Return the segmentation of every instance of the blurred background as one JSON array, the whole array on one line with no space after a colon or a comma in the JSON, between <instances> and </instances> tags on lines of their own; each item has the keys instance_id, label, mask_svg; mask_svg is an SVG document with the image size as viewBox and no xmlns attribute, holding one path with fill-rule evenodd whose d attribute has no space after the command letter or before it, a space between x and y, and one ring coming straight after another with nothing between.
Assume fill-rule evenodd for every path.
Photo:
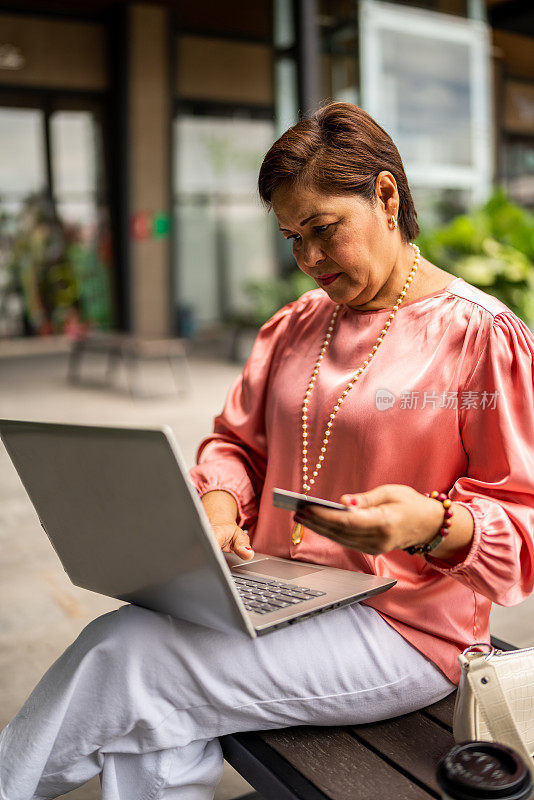
<instances>
[{"instance_id":1,"label":"blurred background","mask_svg":"<svg viewBox=\"0 0 534 800\"><path fill-rule=\"evenodd\" d=\"M340 100L360 104L392 137L401 153L422 230L417 242L426 258L500 298L533 329L534 321L534 4L529 0L295 0L118 2L111 0L0 0L0 416L92 423L172 426L190 465L249 349L256 330L276 309L311 287L295 267L290 250L256 196L257 173L265 152L280 133L325 101ZM91 619L120 604L71 585L45 535L3 446L0 450L0 729L13 716L44 671ZM533 597L517 607L492 611L493 633L520 646L534 645ZM252 790L227 766L216 799L243 796ZM75 800L95 800L100 796L97 779L70 795Z\"/></svg>"},{"instance_id":2,"label":"blurred background","mask_svg":"<svg viewBox=\"0 0 534 800\"><path fill-rule=\"evenodd\" d=\"M61 335L80 319L97 329L119 329L147 336L215 336L226 326L261 321L302 285L294 285L291 252L254 194L260 160L276 136L321 102L340 99L361 105L389 132L401 153L424 235L419 243L428 259L502 295L524 317L534 320L529 274L534 256L531 218L521 212L534 209L534 8L529 0L415 0L387 3L376 0L279 0L128 3L111 0L21 0L0 3L0 338Z\"/></svg>"}]
</instances>

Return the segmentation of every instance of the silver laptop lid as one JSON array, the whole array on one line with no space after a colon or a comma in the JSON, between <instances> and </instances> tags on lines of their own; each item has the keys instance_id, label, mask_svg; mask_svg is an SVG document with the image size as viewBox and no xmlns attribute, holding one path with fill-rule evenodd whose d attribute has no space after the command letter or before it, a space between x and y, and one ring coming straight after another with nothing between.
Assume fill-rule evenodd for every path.
<instances>
[{"instance_id":1,"label":"silver laptop lid","mask_svg":"<svg viewBox=\"0 0 534 800\"><path fill-rule=\"evenodd\" d=\"M73 584L119 599L143 605L143 596L150 597L150 607L158 609L158 596L165 613L175 604L180 618L222 630L241 630L253 636L255 632L230 577L230 571L213 533L198 494L188 478L186 466L170 428L140 429L0 420L0 434L45 530Z\"/></svg>"}]
</instances>

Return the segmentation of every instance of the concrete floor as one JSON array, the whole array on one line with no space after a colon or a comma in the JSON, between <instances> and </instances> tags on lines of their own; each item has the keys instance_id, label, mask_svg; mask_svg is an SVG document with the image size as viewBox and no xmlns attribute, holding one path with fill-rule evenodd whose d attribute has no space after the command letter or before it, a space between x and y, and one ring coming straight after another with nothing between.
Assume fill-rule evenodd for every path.
<instances>
[{"instance_id":1,"label":"concrete floor","mask_svg":"<svg viewBox=\"0 0 534 800\"><path fill-rule=\"evenodd\" d=\"M14 715L43 673L91 619L121 604L72 585L41 528L36 515L4 448L0 444L0 730ZM191 358L192 388L185 397L170 393L150 400L132 400L125 390L125 375L119 375L116 387L107 390L98 385L97 380L103 373L103 363L96 357L86 364L85 375L94 379L92 385L73 387L66 384L66 356L0 358L0 417L88 423L149 425L170 424L189 464L193 465L197 444L211 428L213 417L221 408L230 383L239 372L239 367L206 355ZM494 606L492 614L493 633L520 646L534 645L534 596L518 606L509 609ZM251 787L226 763L224 774L215 796L216 800L228 800L251 792ZM171 378L163 366L147 365L142 372L147 384L162 391L173 390ZM99 800L99 780L94 780L65 796L74 800Z\"/></svg>"}]
</instances>

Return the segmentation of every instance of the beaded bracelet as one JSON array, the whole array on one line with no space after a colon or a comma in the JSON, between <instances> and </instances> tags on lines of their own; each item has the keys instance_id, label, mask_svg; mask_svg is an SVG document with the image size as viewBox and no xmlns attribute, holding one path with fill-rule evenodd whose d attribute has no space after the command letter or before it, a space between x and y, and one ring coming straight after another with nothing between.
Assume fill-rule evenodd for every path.
<instances>
[{"instance_id":1,"label":"beaded bracelet","mask_svg":"<svg viewBox=\"0 0 534 800\"><path fill-rule=\"evenodd\" d=\"M436 536L428 543L418 546L414 545L403 549L410 554L422 554L427 553L435 549L449 533L449 528L451 525L451 519L453 515L451 508L452 502L445 493L434 491L425 494L426 497L436 499L442 503L444 510L444 516L442 524Z\"/></svg>"}]
</instances>

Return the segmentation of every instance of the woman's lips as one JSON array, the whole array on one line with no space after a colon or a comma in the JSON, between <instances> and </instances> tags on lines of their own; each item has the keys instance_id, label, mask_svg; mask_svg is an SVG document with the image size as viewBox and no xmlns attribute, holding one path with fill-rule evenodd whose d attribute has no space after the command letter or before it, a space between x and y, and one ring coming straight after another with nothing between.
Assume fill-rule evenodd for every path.
<instances>
[{"instance_id":1,"label":"woman's lips","mask_svg":"<svg viewBox=\"0 0 534 800\"><path fill-rule=\"evenodd\" d=\"M331 274L320 276L319 275L318 279L323 285L327 285L331 283L337 279L341 273L334 273L336 274Z\"/></svg>"}]
</instances>

